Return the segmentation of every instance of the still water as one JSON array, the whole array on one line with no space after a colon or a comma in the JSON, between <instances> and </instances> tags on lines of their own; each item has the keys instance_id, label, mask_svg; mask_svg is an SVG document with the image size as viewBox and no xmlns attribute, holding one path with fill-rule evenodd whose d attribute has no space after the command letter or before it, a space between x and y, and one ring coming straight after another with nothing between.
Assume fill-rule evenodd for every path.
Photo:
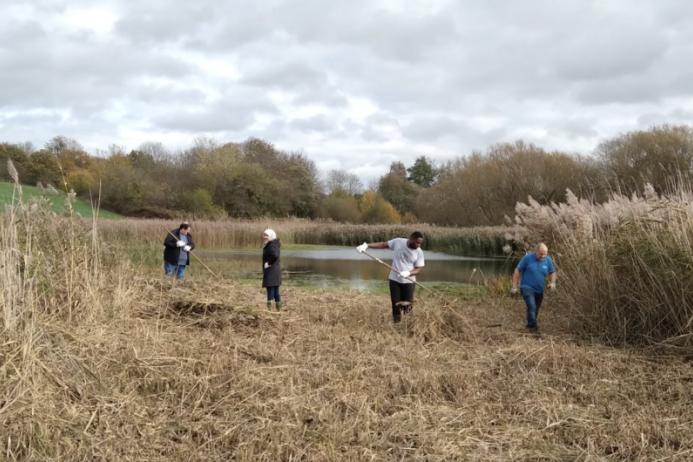
<instances>
[{"instance_id":1,"label":"still water","mask_svg":"<svg viewBox=\"0 0 693 462\"><path fill-rule=\"evenodd\" d=\"M369 288L374 281L386 281L389 271L386 267L364 255L360 254L352 247L322 247L315 249L301 250L281 249L281 264L284 284L329 287L337 285L360 289ZM478 283L488 278L509 274L511 270L511 262L506 259L484 259L455 256L431 251L424 251L426 264L418 280L422 282L451 282ZM256 251L240 250L212 251L198 250L198 255L216 267L223 267L225 272L230 272L238 277L247 278L261 278L261 249ZM388 250L369 249L369 253L391 264L392 253Z\"/></svg>"}]
</instances>

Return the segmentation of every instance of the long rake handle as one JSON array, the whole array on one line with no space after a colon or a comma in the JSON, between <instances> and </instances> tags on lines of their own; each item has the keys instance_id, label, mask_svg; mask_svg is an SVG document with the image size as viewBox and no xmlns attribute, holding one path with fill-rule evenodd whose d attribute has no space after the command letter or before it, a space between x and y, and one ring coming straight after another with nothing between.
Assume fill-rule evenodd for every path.
<instances>
[{"instance_id":1,"label":"long rake handle","mask_svg":"<svg viewBox=\"0 0 693 462\"><path fill-rule=\"evenodd\" d=\"M201 265L211 273L214 277L218 277L198 256L190 250L189 254L193 255ZM175 235L170 232L172 231L167 231L169 235L173 237L177 240L179 240Z\"/></svg>"},{"instance_id":2,"label":"long rake handle","mask_svg":"<svg viewBox=\"0 0 693 462\"><path fill-rule=\"evenodd\" d=\"M385 262L379 258L372 255L366 251L363 251L364 254L383 265L392 271L393 271L397 273L400 273L396 270L390 265ZM405 279L411 280L410 281L424 289L435 292L434 290L420 283L415 280L412 280L410 276Z\"/></svg>"}]
</instances>

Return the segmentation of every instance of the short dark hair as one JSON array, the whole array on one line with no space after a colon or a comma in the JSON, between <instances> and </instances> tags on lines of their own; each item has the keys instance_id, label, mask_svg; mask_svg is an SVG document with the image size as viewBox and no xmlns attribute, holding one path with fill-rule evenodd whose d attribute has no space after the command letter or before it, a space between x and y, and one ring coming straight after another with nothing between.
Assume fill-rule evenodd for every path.
<instances>
[{"instance_id":1,"label":"short dark hair","mask_svg":"<svg viewBox=\"0 0 693 462\"><path fill-rule=\"evenodd\" d=\"M184 222L180 224L179 229L188 229L190 228L190 224L188 222Z\"/></svg>"},{"instance_id":2,"label":"short dark hair","mask_svg":"<svg viewBox=\"0 0 693 462\"><path fill-rule=\"evenodd\" d=\"M411 233L410 238L413 239L419 239L419 238L423 239L424 237L423 233L419 231L415 231Z\"/></svg>"}]
</instances>

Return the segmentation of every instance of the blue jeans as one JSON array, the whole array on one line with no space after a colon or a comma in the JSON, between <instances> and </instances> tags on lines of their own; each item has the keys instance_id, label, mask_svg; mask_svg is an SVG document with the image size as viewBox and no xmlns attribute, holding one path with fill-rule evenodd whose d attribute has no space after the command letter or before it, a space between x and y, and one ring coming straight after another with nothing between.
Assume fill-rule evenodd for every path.
<instances>
[{"instance_id":1,"label":"blue jeans","mask_svg":"<svg viewBox=\"0 0 693 462\"><path fill-rule=\"evenodd\" d=\"M544 294L541 292L537 292L530 288L522 287L521 292L523 298L526 304L527 310L527 328L537 328L537 320L539 309L542 303Z\"/></svg>"},{"instance_id":2,"label":"blue jeans","mask_svg":"<svg viewBox=\"0 0 693 462\"><path fill-rule=\"evenodd\" d=\"M267 298L268 302L273 300L278 303L282 302L281 301L281 298L279 290L279 286L274 286L270 287L266 287L267 293Z\"/></svg>"},{"instance_id":3,"label":"blue jeans","mask_svg":"<svg viewBox=\"0 0 693 462\"><path fill-rule=\"evenodd\" d=\"M178 280L183 280L186 268L186 265L174 265L164 261L164 268L165 274L171 276L175 275Z\"/></svg>"}]
</instances>

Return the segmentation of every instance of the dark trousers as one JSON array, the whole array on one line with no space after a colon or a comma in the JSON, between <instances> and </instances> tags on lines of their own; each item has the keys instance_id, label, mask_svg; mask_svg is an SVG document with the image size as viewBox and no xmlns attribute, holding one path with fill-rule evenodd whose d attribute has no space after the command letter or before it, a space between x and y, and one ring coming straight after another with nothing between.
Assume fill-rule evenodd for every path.
<instances>
[{"instance_id":1,"label":"dark trousers","mask_svg":"<svg viewBox=\"0 0 693 462\"><path fill-rule=\"evenodd\" d=\"M401 307L397 303L402 301L413 302L415 284L411 283L404 284L389 279L389 284L392 306L393 321L396 323L401 321Z\"/></svg>"},{"instance_id":2,"label":"dark trousers","mask_svg":"<svg viewBox=\"0 0 693 462\"><path fill-rule=\"evenodd\" d=\"M281 301L281 298L279 290L279 286L271 286L273 287L268 287L266 288L267 292L267 298L268 302L273 300L278 303L282 302Z\"/></svg>"},{"instance_id":3,"label":"dark trousers","mask_svg":"<svg viewBox=\"0 0 693 462\"><path fill-rule=\"evenodd\" d=\"M526 304L527 310L527 328L536 328L539 309L542 303L544 294L525 287L526 288L521 288L521 293L523 297Z\"/></svg>"}]
</instances>

